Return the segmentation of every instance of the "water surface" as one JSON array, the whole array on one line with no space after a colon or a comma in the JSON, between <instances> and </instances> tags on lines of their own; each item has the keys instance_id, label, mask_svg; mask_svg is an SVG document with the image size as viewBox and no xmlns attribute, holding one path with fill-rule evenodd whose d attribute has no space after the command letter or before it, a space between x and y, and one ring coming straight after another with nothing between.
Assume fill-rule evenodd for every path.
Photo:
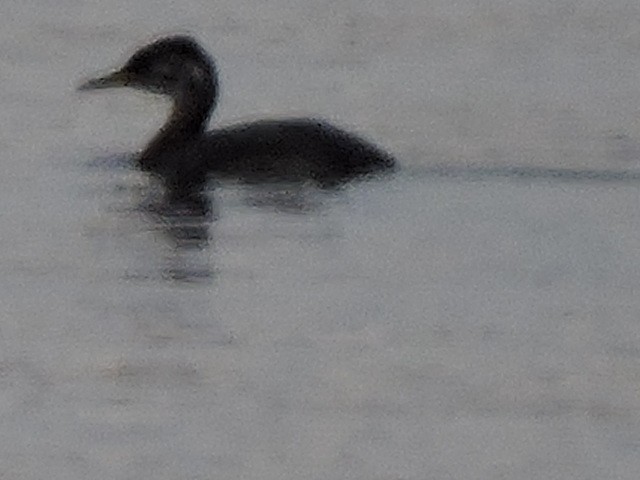
<instances>
[{"instance_id":1,"label":"water surface","mask_svg":"<svg viewBox=\"0 0 640 480\"><path fill-rule=\"evenodd\" d=\"M61 2L6 2L0 9L3 86L0 96L0 206L0 478L22 479L151 478L344 479L635 479L640 468L638 286L640 282L639 65L638 6L629 2L497 1L488 6L469 1L348 2L113 2L97 5L68 0ZM213 123L290 114L316 114L366 135L396 154L403 168L397 176L325 192L306 187L214 185L207 193L213 207L212 217L180 217L164 211L156 188L126 160L161 123L167 106L154 97L128 92L80 95L73 89L84 77L122 62L134 47L159 34L193 32L218 59L224 94Z\"/></svg>"}]
</instances>

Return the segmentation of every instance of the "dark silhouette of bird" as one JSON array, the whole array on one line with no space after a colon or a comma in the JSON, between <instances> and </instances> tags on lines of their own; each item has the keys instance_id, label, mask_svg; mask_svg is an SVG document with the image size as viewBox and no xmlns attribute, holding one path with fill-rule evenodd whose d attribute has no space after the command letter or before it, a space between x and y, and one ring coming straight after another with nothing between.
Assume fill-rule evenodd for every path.
<instances>
[{"instance_id":1,"label":"dark silhouette of bird","mask_svg":"<svg viewBox=\"0 0 640 480\"><path fill-rule=\"evenodd\" d=\"M310 118L267 120L238 124L209 131L204 130L217 101L219 89L217 70L214 62L192 37L180 35L163 38L141 48L133 54L123 67L107 75L87 81L78 88L88 90L116 87L130 87L169 96L174 104L168 120L137 158L138 166L143 170L161 177L172 195L179 197L201 191L208 177L229 178L247 182L297 182L311 180L322 186L335 186L355 178L392 170L395 166L394 158L386 152L357 136L321 120Z\"/></svg>"}]
</instances>

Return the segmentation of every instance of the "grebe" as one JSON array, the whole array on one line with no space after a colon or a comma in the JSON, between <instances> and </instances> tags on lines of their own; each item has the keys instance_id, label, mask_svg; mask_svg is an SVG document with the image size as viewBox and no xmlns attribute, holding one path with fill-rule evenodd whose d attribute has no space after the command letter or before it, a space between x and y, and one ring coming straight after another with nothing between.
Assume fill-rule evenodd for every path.
<instances>
[{"instance_id":1,"label":"grebe","mask_svg":"<svg viewBox=\"0 0 640 480\"><path fill-rule=\"evenodd\" d=\"M206 125L217 101L219 86L215 63L193 38L181 35L163 38L141 48L133 54L123 67L105 76L89 80L80 86L78 90L90 90L116 87L131 87L168 96L173 100L173 108L168 120L137 158L138 165L141 169L161 177L172 194L179 196L201 191L208 177L228 178L249 182L300 181L311 180L323 186L332 186L360 176L391 170L396 166L393 157L377 147L356 136L321 120L310 118L296 118L277 120L264 120L205 131Z\"/></svg>"}]
</instances>

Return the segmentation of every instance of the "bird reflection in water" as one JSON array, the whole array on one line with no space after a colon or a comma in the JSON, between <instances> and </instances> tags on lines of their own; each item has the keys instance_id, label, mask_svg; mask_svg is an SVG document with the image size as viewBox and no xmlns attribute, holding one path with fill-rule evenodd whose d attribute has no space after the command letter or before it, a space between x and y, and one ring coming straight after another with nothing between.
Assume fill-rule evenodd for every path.
<instances>
[{"instance_id":1,"label":"bird reflection in water","mask_svg":"<svg viewBox=\"0 0 640 480\"><path fill-rule=\"evenodd\" d=\"M210 282L215 276L215 270L211 264L212 227L217 217L217 208L210 192L203 191L181 198L168 195L157 181L148 181L137 173L133 154L111 154L91 159L85 165L92 181L88 182L85 192L93 197L97 195L104 200L101 218L90 226L91 236L102 242L106 240L108 245L115 240L118 245L128 245L123 253L129 257L125 269L124 278L129 281L156 281L159 277L170 282L191 283Z\"/></svg>"},{"instance_id":2,"label":"bird reflection in water","mask_svg":"<svg viewBox=\"0 0 640 480\"><path fill-rule=\"evenodd\" d=\"M107 214L118 219L115 225L111 220L99 223L109 226L107 230L99 229L100 237L118 238L118 242L131 246L126 249L134 255L124 276L128 280L148 282L160 277L166 281L185 284L208 283L215 279L218 271L214 263L217 223L222 202L226 209L234 210L250 208L267 214L302 215L317 214L332 203L340 189L318 189L308 185L290 184L232 185L226 184L216 185L195 195L181 198L167 195L157 182L147 180L137 172L133 154L113 154L95 158L86 163L85 167L92 176L98 173L99 177L90 183L92 196L99 194ZM150 234L153 240L147 239Z\"/></svg>"},{"instance_id":3,"label":"bird reflection in water","mask_svg":"<svg viewBox=\"0 0 640 480\"><path fill-rule=\"evenodd\" d=\"M212 237L211 227L215 217L214 209L210 199L206 192L199 192L186 198L177 198L170 196L161 196L159 201L151 202L144 202L139 205L139 210L144 216L151 230L161 236L170 248L170 253L162 270L162 276L167 280L178 282L206 282L213 279L215 271L210 264L208 249L211 245Z\"/></svg>"}]
</instances>

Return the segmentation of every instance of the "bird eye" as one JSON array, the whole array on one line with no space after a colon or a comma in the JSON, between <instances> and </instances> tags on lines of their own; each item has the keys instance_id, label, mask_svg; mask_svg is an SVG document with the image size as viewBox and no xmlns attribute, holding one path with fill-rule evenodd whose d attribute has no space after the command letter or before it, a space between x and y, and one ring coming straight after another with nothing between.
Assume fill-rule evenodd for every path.
<instances>
[{"instance_id":1,"label":"bird eye","mask_svg":"<svg viewBox=\"0 0 640 480\"><path fill-rule=\"evenodd\" d=\"M167 64L161 64L156 67L155 72L156 75L166 81L170 81L175 80L176 75L175 74L175 69L171 65Z\"/></svg>"}]
</instances>

